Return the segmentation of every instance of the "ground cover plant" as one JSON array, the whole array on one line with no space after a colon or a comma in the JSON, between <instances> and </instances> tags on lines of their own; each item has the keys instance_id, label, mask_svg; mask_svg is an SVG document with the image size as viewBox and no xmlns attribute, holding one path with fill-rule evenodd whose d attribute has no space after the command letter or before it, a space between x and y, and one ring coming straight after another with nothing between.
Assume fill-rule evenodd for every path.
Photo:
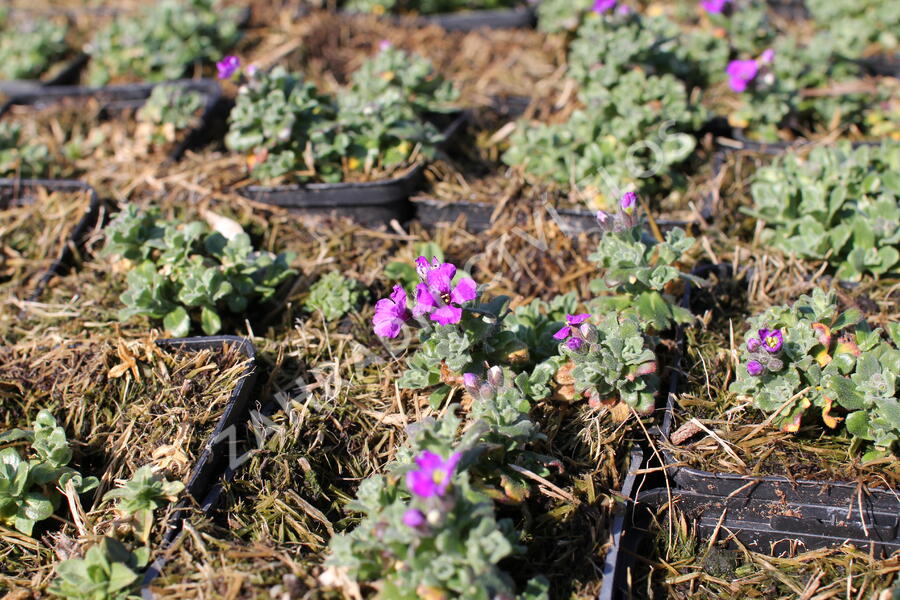
<instances>
[{"instance_id":1,"label":"ground cover plant","mask_svg":"<svg viewBox=\"0 0 900 600\"><path fill-rule=\"evenodd\" d=\"M428 62L384 44L380 51L354 73L351 87L336 97L320 93L315 85L279 66L268 72L251 68L244 72L247 80L241 87L235 106L229 117L229 131L225 140L228 148L246 156L247 166L254 178L262 181L285 180L334 182L383 178L421 160L432 158L444 136L429 119L431 113L449 111L456 94L451 85L436 73ZM221 62L222 76L233 77L240 74L237 58L229 57Z\"/></svg>"},{"instance_id":2,"label":"ground cover plant","mask_svg":"<svg viewBox=\"0 0 900 600\"><path fill-rule=\"evenodd\" d=\"M178 494L246 367L238 354L204 351L193 353L163 351L148 341L129 342L107 338L48 345L28 344L2 347L2 439L5 469L17 469L16 487L22 489L22 480L44 486L26 494L32 526L17 518L15 526L28 536L4 536L3 565L0 569L0 585L13 594L26 589L76 590L87 583L72 597L92 597L105 585L109 594L131 592L136 578L122 577L123 547L144 555L158 546L168 513L162 509ZM115 540L99 544L107 547L105 560L96 554L94 540L105 535ZM30 470L26 475L21 462L17 468L11 454L29 459ZM79 561L85 549L87 564L105 564L103 575ZM4 522L10 507L7 497L3 502ZM33 449L22 456L23 439ZM79 501L68 488L81 492ZM58 554L71 560L59 562Z\"/></svg>"},{"instance_id":3,"label":"ground cover plant","mask_svg":"<svg viewBox=\"0 0 900 600\"><path fill-rule=\"evenodd\" d=\"M277 116L242 133L268 132L261 151L224 147L225 118L206 131L215 141L173 163L164 157L197 103L159 87L141 117L133 112L101 146L60 162L59 122L32 137L33 118L17 110L18 140L48 146L50 169L83 175L106 201L75 270L53 279L40 297L27 301L18 291L0 306L0 432L30 429L41 409L50 411L73 454L67 466L100 483L83 494L35 484L29 492L60 499L54 516L35 522L30 536L0 524L0 593L111 597L137 596L143 573L157 555L162 529L240 365L211 356L159 354L152 341L165 334L165 316L182 306L193 334L204 332L204 308L178 298L207 288L181 276L194 255L206 273L244 272L259 261L290 254L291 282L275 304L228 307L230 293L207 304L205 324L249 338L258 349L258 385L251 396L249 430L238 439L242 462L210 516L192 510L151 590L159 598L325 598L531 596L597 598L629 453L641 441L693 465L746 474L777 472L884 487L899 480L888 428L898 292L892 269L837 275L863 234L828 255L804 256L780 246L773 233L796 226L794 208L842 202L827 230L849 223L891 224L890 213L868 213L893 188L888 159L834 150L776 159L758 151L716 152L745 146L721 122L767 79L761 64L743 92L732 91L728 63L784 48L784 61L816 47L814 24L788 21L756 2L690 1L674 6L589 2L558 36L525 30L452 32L390 18L299 10L295 3L252 2L252 17L238 45L206 57L192 75L220 73L226 106L254 76L273 78L279 64L306 112L278 99ZM442 202L489 202L491 227L477 234L463 223L354 223L337 215L302 215L236 195L247 183L372 181L426 162L394 138L357 152L277 139L285 124L321 123L312 108L354 116L386 98L420 123L451 103L471 109L468 132L443 145L424 168L430 194ZM720 597L883 597L896 578L896 559L876 560L846 546L787 558L730 550L690 532L691 515L659 515L663 533L645 557L654 575L632 575L634 595ZM599 193L504 164L513 129L564 124L577 112L605 115L592 141L621 149L602 129L633 140L603 168L623 181ZM891 106L855 86L856 104L798 92L776 134L825 142L891 136ZM169 287L165 315L118 318L133 270L146 252L155 275ZM52 231L72 226L65 208L79 199L54 200L15 214L23 233L10 248L31 257ZM786 432L767 380L792 381L794 371L812 391L796 432ZM806 59L795 69L810 86L857 85L844 63ZM677 372L675 428L685 439L665 445L650 435ZM655 165L649 146L668 133L689 158L665 165L654 178L640 176ZM568 227L556 209L602 202L605 210L583 229ZM289 174L267 179L254 175L255 160L294 151ZM40 458L23 437L0 445L28 461ZM549 142L522 155L576 161ZM111 235L138 258L102 253ZM204 241L241 238L239 254ZM773 188L755 207L754 182ZM730 264L705 274L692 269L705 262ZM65 8L104 11L108 5L67 3ZM135 217L125 236L117 213ZM111 15L86 20L96 32ZM82 118L103 122L97 105ZM861 353L849 359L847 334ZM806 349L812 320L817 345ZM679 124L660 132L669 113ZM686 337L680 364L677 330ZM160 259L177 254L177 269ZM384 164L392 148L400 163ZM678 302L690 285L691 303Z\"/></svg>"},{"instance_id":4,"label":"ground cover plant","mask_svg":"<svg viewBox=\"0 0 900 600\"><path fill-rule=\"evenodd\" d=\"M199 126L209 98L205 95L174 85L161 85L153 88L145 103L114 110L108 109L117 101L102 95L95 97L65 97L36 105L12 104L0 120L0 172L3 176L71 178L82 175L98 162L121 164L147 160L151 157L160 162L170 156L193 128Z\"/></svg>"},{"instance_id":5,"label":"ground cover plant","mask_svg":"<svg viewBox=\"0 0 900 600\"><path fill-rule=\"evenodd\" d=\"M215 60L234 45L239 37L239 10L216 0L164 0L144 6L139 14L125 14L117 16L106 26L97 31L87 46L91 59L85 77L87 85L97 86L126 81L157 82L182 78L196 68L211 67Z\"/></svg>"},{"instance_id":6,"label":"ground cover plant","mask_svg":"<svg viewBox=\"0 0 900 600\"><path fill-rule=\"evenodd\" d=\"M66 39L67 25L59 20L16 18L14 13L7 7L0 7L0 66L0 79L37 79L44 75L54 64L70 52Z\"/></svg>"}]
</instances>

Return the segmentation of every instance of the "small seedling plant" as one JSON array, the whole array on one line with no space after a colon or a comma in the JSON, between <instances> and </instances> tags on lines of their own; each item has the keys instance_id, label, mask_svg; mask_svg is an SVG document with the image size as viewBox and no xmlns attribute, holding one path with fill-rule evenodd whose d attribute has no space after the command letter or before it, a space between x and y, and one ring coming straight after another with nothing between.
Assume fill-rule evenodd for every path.
<instances>
[{"instance_id":1,"label":"small seedling plant","mask_svg":"<svg viewBox=\"0 0 900 600\"><path fill-rule=\"evenodd\" d=\"M833 39L843 55L855 58L863 56L875 44L882 52L889 52L896 49L900 43L900 14L890 0L807 0L805 4L817 28Z\"/></svg>"},{"instance_id":2,"label":"small seedling plant","mask_svg":"<svg viewBox=\"0 0 900 600\"><path fill-rule=\"evenodd\" d=\"M793 152L788 153L756 172L751 187L753 209L745 211L766 222L760 242L801 258L826 261L839 279L858 282L867 274L882 276L900 269L900 142L886 141L877 147L863 146L853 149L848 142L833 147L817 146L805 157Z\"/></svg>"},{"instance_id":3,"label":"small seedling plant","mask_svg":"<svg viewBox=\"0 0 900 600\"><path fill-rule=\"evenodd\" d=\"M130 524L137 538L144 543L148 542L153 524L153 513L155 509L174 501L185 488L184 484L179 481L169 481L162 475L154 472L150 466L143 466L136 471L130 480L124 482L122 486L106 493L103 497L104 501L117 500L116 509L123 521Z\"/></svg>"},{"instance_id":4,"label":"small seedling plant","mask_svg":"<svg viewBox=\"0 0 900 600\"><path fill-rule=\"evenodd\" d=\"M388 175L420 160L433 157L443 136L429 119L433 112L447 111L450 102L457 97L453 88L436 73L428 61L386 46L354 74L351 86L335 97L322 93L311 83L279 66L267 72L257 69L225 69L223 75L245 77L230 116L226 145L233 151L244 154L252 177L262 181L280 180L338 182L350 179L369 179Z\"/></svg>"},{"instance_id":5,"label":"small seedling plant","mask_svg":"<svg viewBox=\"0 0 900 600\"><path fill-rule=\"evenodd\" d=\"M309 295L304 303L305 309L311 313L319 312L328 321L334 321L353 311L367 293L356 280L344 276L336 271L332 271L320 278L310 289Z\"/></svg>"},{"instance_id":6,"label":"small seedling plant","mask_svg":"<svg viewBox=\"0 0 900 600\"><path fill-rule=\"evenodd\" d=\"M512 520L498 518L483 475L496 476L497 469L514 462L530 441L538 438L537 427L527 418L529 403L516 388L505 385L500 368L489 368L486 381L467 373L464 384L474 399L468 422L460 434L461 423L454 405L441 420L428 419L410 426L408 444L383 475L376 475L364 480L350 508L365 515L352 531L332 537L327 565L340 570L357 583L377 586L383 598L458 597L488 600L494 598L546 598L547 582L540 578L529 581L523 594L517 596L513 582L497 563L522 550Z\"/></svg>"},{"instance_id":7,"label":"small seedling plant","mask_svg":"<svg viewBox=\"0 0 900 600\"><path fill-rule=\"evenodd\" d=\"M222 313L244 316L249 308L273 299L279 285L296 273L289 266L294 257L289 254L275 254L253 249L248 234L240 233L229 238L218 232L211 231L204 222L164 221L156 209L145 211L128 204L105 230L106 238L104 254L128 260L127 288L120 298L124 306L118 314L121 321L140 315L162 320L163 325L173 336L186 336L191 328L191 323L199 321L201 329L209 336L222 330Z\"/></svg>"},{"instance_id":8,"label":"small seedling plant","mask_svg":"<svg viewBox=\"0 0 900 600\"><path fill-rule=\"evenodd\" d=\"M0 177L9 178L38 178L46 175L49 169L51 160L49 148L45 144L29 141L23 138L22 126L18 123L0 122Z\"/></svg>"},{"instance_id":9,"label":"small seedling plant","mask_svg":"<svg viewBox=\"0 0 900 600\"><path fill-rule=\"evenodd\" d=\"M599 210L597 220L604 233L596 251L588 257L601 270L601 276L591 283L591 290L600 294L593 303L600 311L619 310L635 315L646 328L658 331L663 331L677 324L690 322L692 318L690 311L678 305L672 291L679 282L692 281L699 283L698 279L680 270L678 264L682 257L694 244L694 239L687 236L682 228L674 228L666 234L665 241L659 241L647 232L642 221L638 196L630 191L620 199L618 210L614 215Z\"/></svg>"},{"instance_id":10,"label":"small seedling plant","mask_svg":"<svg viewBox=\"0 0 900 600\"><path fill-rule=\"evenodd\" d=\"M118 15L109 25L94 36L87 48L91 58L86 76L88 85L101 86L123 77L152 82L181 79L195 65L211 65L237 42L239 35L238 25L239 9L225 6L218 0L161 0L150 4L138 15Z\"/></svg>"},{"instance_id":11,"label":"small seedling plant","mask_svg":"<svg viewBox=\"0 0 900 600\"><path fill-rule=\"evenodd\" d=\"M204 108L205 102L201 93L186 90L178 85L162 84L154 87L148 100L137 112L138 129L135 136L149 147L163 147L175 141L177 133L196 125L199 112Z\"/></svg>"},{"instance_id":12,"label":"small seedling plant","mask_svg":"<svg viewBox=\"0 0 900 600\"><path fill-rule=\"evenodd\" d=\"M67 29L66 25L46 18L14 19L9 8L0 7L0 79L36 79L48 70L56 60L63 58L69 49L66 40Z\"/></svg>"},{"instance_id":13,"label":"small seedling plant","mask_svg":"<svg viewBox=\"0 0 900 600\"><path fill-rule=\"evenodd\" d=\"M842 424L852 438L851 447L858 450L864 447L863 460L893 455L900 437L900 401L897 396L897 378L900 373L900 353L896 326L890 330L894 339L887 341L880 329L871 330L855 308L840 314L834 292L825 292L817 288L811 296L803 296L790 306L775 306L749 320L749 328L741 353L741 368L728 390L752 400L755 406L769 415L772 423L787 432L797 432L804 420L821 420L829 429L837 430Z\"/></svg>"},{"instance_id":14,"label":"small seedling plant","mask_svg":"<svg viewBox=\"0 0 900 600\"><path fill-rule=\"evenodd\" d=\"M141 547L132 552L124 544L113 538L105 537L88 549L83 558L75 558L62 561L56 566L57 576L47 589L51 594L69 600L135 600L141 597L135 589L140 577L140 571L147 565L149 558L149 547Z\"/></svg>"},{"instance_id":15,"label":"small seedling plant","mask_svg":"<svg viewBox=\"0 0 900 600\"><path fill-rule=\"evenodd\" d=\"M0 435L0 446L20 440L27 440L30 445L29 451L23 454L17 447L6 447L0 451L0 522L30 536L35 524L51 517L61 502L62 494L70 485L76 494L81 494L98 487L99 481L94 477L84 477L76 470L67 466L72 459L72 451L69 447L64 428L58 426L52 414L46 410L41 410L36 417L30 430L14 429Z\"/></svg>"}]
</instances>

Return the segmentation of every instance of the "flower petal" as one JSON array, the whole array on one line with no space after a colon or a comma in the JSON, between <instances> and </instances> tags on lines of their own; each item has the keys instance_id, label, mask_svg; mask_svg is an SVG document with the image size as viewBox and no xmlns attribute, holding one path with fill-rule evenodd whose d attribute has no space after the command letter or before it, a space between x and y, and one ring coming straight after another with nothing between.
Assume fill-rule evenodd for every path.
<instances>
[{"instance_id":1,"label":"flower petal","mask_svg":"<svg viewBox=\"0 0 900 600\"><path fill-rule=\"evenodd\" d=\"M436 322L443 326L458 323L461 319L462 313L462 309L454 306L448 305L434 310L430 315L431 320Z\"/></svg>"},{"instance_id":2,"label":"flower petal","mask_svg":"<svg viewBox=\"0 0 900 600\"><path fill-rule=\"evenodd\" d=\"M440 294L446 294L451 292L451 283L456 272L456 267L450 263L442 263L437 267L428 272L426 278L426 283L434 290Z\"/></svg>"},{"instance_id":3,"label":"flower petal","mask_svg":"<svg viewBox=\"0 0 900 600\"><path fill-rule=\"evenodd\" d=\"M582 313L575 315L567 315L566 320L569 325L577 325L585 321L590 318L591 314L589 313Z\"/></svg>"},{"instance_id":4,"label":"flower petal","mask_svg":"<svg viewBox=\"0 0 900 600\"><path fill-rule=\"evenodd\" d=\"M560 340L564 340L570 335L571 331L571 327L567 326L564 326L553 335L554 339Z\"/></svg>"},{"instance_id":5,"label":"flower petal","mask_svg":"<svg viewBox=\"0 0 900 600\"><path fill-rule=\"evenodd\" d=\"M475 299L477 294L477 287L475 282L470 278L461 278L451 293L451 301L457 304L461 304Z\"/></svg>"},{"instance_id":6,"label":"flower petal","mask_svg":"<svg viewBox=\"0 0 900 600\"><path fill-rule=\"evenodd\" d=\"M416 291L415 304L412 311L413 315L417 317L427 314L434 310L438 305L428 286L423 283L421 283L416 286Z\"/></svg>"}]
</instances>

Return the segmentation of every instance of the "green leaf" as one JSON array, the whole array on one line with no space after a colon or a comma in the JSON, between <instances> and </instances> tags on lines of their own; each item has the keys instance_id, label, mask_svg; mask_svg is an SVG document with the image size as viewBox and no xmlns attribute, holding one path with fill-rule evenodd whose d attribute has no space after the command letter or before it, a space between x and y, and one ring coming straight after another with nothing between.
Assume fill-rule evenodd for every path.
<instances>
[{"instance_id":1,"label":"green leaf","mask_svg":"<svg viewBox=\"0 0 900 600\"><path fill-rule=\"evenodd\" d=\"M165 316L163 323L164 327L174 337L186 337L190 331L190 317L184 307L179 306Z\"/></svg>"},{"instance_id":2,"label":"green leaf","mask_svg":"<svg viewBox=\"0 0 900 600\"><path fill-rule=\"evenodd\" d=\"M864 410L858 410L848 415L845 421L847 429L851 434L859 438L867 440L873 439L871 432L868 416Z\"/></svg>"},{"instance_id":3,"label":"green leaf","mask_svg":"<svg viewBox=\"0 0 900 600\"><path fill-rule=\"evenodd\" d=\"M213 335L219 332L222 326L221 320L217 312L207 306L203 306L201 312L201 326L204 332L208 335Z\"/></svg>"}]
</instances>

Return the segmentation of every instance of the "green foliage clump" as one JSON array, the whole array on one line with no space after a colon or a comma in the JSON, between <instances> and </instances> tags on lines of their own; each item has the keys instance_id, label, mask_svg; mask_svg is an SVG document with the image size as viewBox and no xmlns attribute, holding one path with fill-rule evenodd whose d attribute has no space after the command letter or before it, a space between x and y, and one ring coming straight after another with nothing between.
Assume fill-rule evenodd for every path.
<instances>
[{"instance_id":1,"label":"green foliage clump","mask_svg":"<svg viewBox=\"0 0 900 600\"><path fill-rule=\"evenodd\" d=\"M453 12L463 10L486 10L513 7L521 4L521 0L348 0L344 9L353 12L360 12L378 14L392 13L399 14L411 13L425 15Z\"/></svg>"},{"instance_id":2,"label":"green foliage clump","mask_svg":"<svg viewBox=\"0 0 900 600\"><path fill-rule=\"evenodd\" d=\"M775 306L751 319L742 354L742 364L750 367L739 369L735 380L729 388L731 392L751 397L757 408L773 416L773 423L787 431L797 431L813 406L829 428L836 428L842 419L857 448L867 441L873 445L864 455L864 460L890 455L900 438L900 403L897 396L897 378L900 373L900 351L894 338L893 343L883 340L880 329L872 330L861 318L861 314L854 309L839 314L835 295L816 288L811 296L802 296L791 306ZM780 331L784 344L776 351L752 351L762 329ZM761 366L754 370L753 360Z\"/></svg>"},{"instance_id":3,"label":"green foliage clump","mask_svg":"<svg viewBox=\"0 0 900 600\"><path fill-rule=\"evenodd\" d=\"M635 317L612 312L601 316L596 324L585 324L580 329L578 338L583 341L577 350L564 343L560 345L560 352L574 363L572 373L576 393L590 397L593 402L603 404L614 404L620 400L640 414L652 413L659 386L656 357L652 347L656 343L645 336L641 322Z\"/></svg>"},{"instance_id":4,"label":"green foliage clump","mask_svg":"<svg viewBox=\"0 0 900 600\"><path fill-rule=\"evenodd\" d=\"M149 128L149 141L155 145L163 145L174 141L176 133L193 125L197 117L197 112L204 107L204 99L200 93L186 90L178 85L163 84L154 87L149 98L136 114L138 122Z\"/></svg>"},{"instance_id":5,"label":"green foliage clump","mask_svg":"<svg viewBox=\"0 0 900 600\"><path fill-rule=\"evenodd\" d=\"M432 157L443 137L432 123L427 120L428 113L447 109L447 103L456 97L452 87L435 73L428 61L388 47L367 62L354 75L353 85L336 98L319 93L314 85L278 66L269 73L259 71L249 72L247 83L242 86L230 116L226 145L232 150L246 154L253 177L262 180L284 178L338 182L354 171L369 176L376 171L391 171L416 160L417 156Z\"/></svg>"},{"instance_id":6,"label":"green foliage clump","mask_svg":"<svg viewBox=\"0 0 900 600\"><path fill-rule=\"evenodd\" d=\"M337 270L326 274L317 281L310 289L310 293L304 304L304 306L308 312L320 311L327 321L332 321L340 318L349 313L367 294L357 281L343 276Z\"/></svg>"},{"instance_id":7,"label":"green foliage clump","mask_svg":"<svg viewBox=\"0 0 900 600\"><path fill-rule=\"evenodd\" d=\"M584 16L589 12L595 0L543 0L536 5L539 30L548 33L555 33L563 31L571 31L576 29Z\"/></svg>"},{"instance_id":8,"label":"green foliage clump","mask_svg":"<svg viewBox=\"0 0 900 600\"><path fill-rule=\"evenodd\" d=\"M889 51L897 48L900 29L900 12L892 0L806 0L805 3L817 28L833 40L842 54L851 57L861 57L872 44L879 45L882 51Z\"/></svg>"},{"instance_id":9,"label":"green foliage clump","mask_svg":"<svg viewBox=\"0 0 900 600\"><path fill-rule=\"evenodd\" d=\"M679 280L695 280L692 276L681 271L677 265L683 254L693 246L694 239L687 236L682 228L674 228L666 234L665 241L661 242L647 233L639 219L631 219L620 213L621 225L603 234L596 251L588 257L601 269L601 276L591 282L591 290L602 295L595 299L594 304L600 311L619 310L636 316L645 328L651 328L660 331L679 323L686 323L692 320L691 312L679 305L666 287Z\"/></svg>"},{"instance_id":10,"label":"green foliage clump","mask_svg":"<svg viewBox=\"0 0 900 600\"><path fill-rule=\"evenodd\" d=\"M0 79L34 79L39 77L58 59L65 55L68 49L66 41L67 26L47 19L14 20L0 8Z\"/></svg>"},{"instance_id":11,"label":"green foliage clump","mask_svg":"<svg viewBox=\"0 0 900 600\"><path fill-rule=\"evenodd\" d=\"M128 481L118 488L107 492L104 496L104 500L118 499L117 511L123 515L130 517L134 524L134 531L140 540L147 542L153 522L153 511L166 503L172 502L185 488L184 484L179 481L168 482L163 476L153 473L151 466L145 466L138 469Z\"/></svg>"},{"instance_id":12,"label":"green foliage clump","mask_svg":"<svg viewBox=\"0 0 900 600\"><path fill-rule=\"evenodd\" d=\"M386 475L375 475L363 481L349 509L363 513L363 518L351 532L334 536L330 543L331 555L325 565L346 570L346 575L357 582L377 585L383 598L396 600L426 597L455 597L484 600L502 597L534 600L547 597L547 582L541 578L530 581L521 595L516 595L513 580L498 566L502 559L522 551L512 520L497 518L493 501L479 475L480 471L496 475L497 469L516 460L515 455L505 454L499 463L488 466L491 459L496 459L496 447L520 448L535 436L536 428L527 418L527 411L517 409L516 392L495 379L493 383L475 382L484 392L476 391L475 404L484 403L474 420L460 436L460 420L451 409L439 422L429 419L410 427L408 447L400 450L397 460L388 466ZM405 474L417 468L415 458L425 452L447 457L458 453L460 460L443 495L424 499L411 494L404 483ZM423 520L418 526L412 526L404 519L410 510L418 511Z\"/></svg>"},{"instance_id":13,"label":"green foliage clump","mask_svg":"<svg viewBox=\"0 0 900 600\"><path fill-rule=\"evenodd\" d=\"M140 598L135 589L140 576L139 572L149 561L149 548L143 547L131 552L120 542L112 538L104 537L99 543L89 548L83 558L69 559L61 562L56 566L57 575L48 588L49 593L70 600L135 600Z\"/></svg>"},{"instance_id":14,"label":"green foliage clump","mask_svg":"<svg viewBox=\"0 0 900 600\"><path fill-rule=\"evenodd\" d=\"M816 147L805 157L789 152L755 173L751 189L754 206L750 213L766 222L761 242L803 258L827 260L841 280L859 281L866 272L878 276L897 270L900 262L900 142L886 141L879 146L863 146L853 149L848 142L832 147Z\"/></svg>"},{"instance_id":15,"label":"green foliage clump","mask_svg":"<svg viewBox=\"0 0 900 600\"><path fill-rule=\"evenodd\" d=\"M23 439L30 441L31 458L24 457L16 448L11 447L0 450L0 522L30 536L35 524L52 516L61 501L61 495L57 488L65 489L66 485L71 481L76 493L84 493L99 486L99 481L94 477L84 477L77 471L67 466L73 457L69 447L64 429L58 426L52 414L46 410L41 410L36 417L31 431L15 429L0 435L0 445Z\"/></svg>"},{"instance_id":16,"label":"green foliage clump","mask_svg":"<svg viewBox=\"0 0 900 600\"><path fill-rule=\"evenodd\" d=\"M291 254L274 254L253 249L248 234L240 233L228 239L219 232L211 232L204 222L163 221L156 210L145 211L128 204L105 230L106 238L105 254L119 256L133 262L127 277L128 289L120 296L124 306L118 314L122 321L140 315L161 320L165 328L175 337L189 334L192 320L199 321L202 329L209 336L222 330L221 312L244 315L252 303L263 303L273 298L278 286L295 272L288 266L293 259Z\"/></svg>"},{"instance_id":17,"label":"green foliage clump","mask_svg":"<svg viewBox=\"0 0 900 600\"><path fill-rule=\"evenodd\" d=\"M22 139L22 127L18 123L0 122L0 177L38 178L46 175L50 165L50 149L44 144L28 142Z\"/></svg>"},{"instance_id":18,"label":"green foliage clump","mask_svg":"<svg viewBox=\"0 0 900 600\"><path fill-rule=\"evenodd\" d=\"M117 78L130 77L143 81L157 82L182 78L191 66L199 64L211 64L230 49L238 40L238 9L222 6L221 0L161 0L152 3L138 15L122 15L115 18L109 26L99 31L87 47L91 58L87 74L87 84L94 86L104 85Z\"/></svg>"}]
</instances>

